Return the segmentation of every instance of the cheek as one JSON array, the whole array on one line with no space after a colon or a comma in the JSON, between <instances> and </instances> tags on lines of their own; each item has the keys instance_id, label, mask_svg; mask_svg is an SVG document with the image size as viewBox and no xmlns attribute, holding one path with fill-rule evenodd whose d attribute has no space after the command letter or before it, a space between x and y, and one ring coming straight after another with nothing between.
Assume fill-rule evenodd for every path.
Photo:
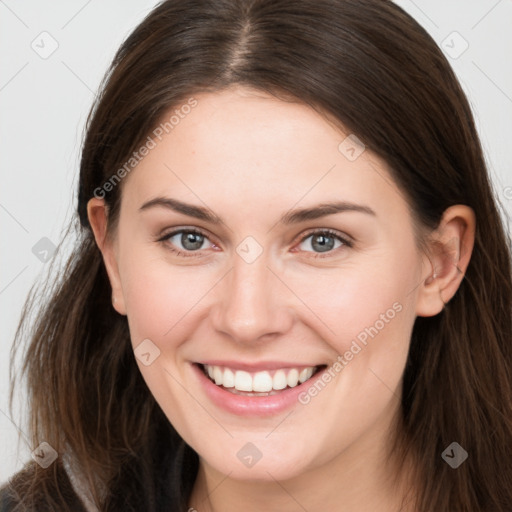
<instances>
[{"instance_id":1,"label":"cheek","mask_svg":"<svg viewBox=\"0 0 512 512\"><path fill-rule=\"evenodd\" d=\"M215 284L216 276L210 269L193 270L169 265L168 261L132 252L130 256L123 261L122 272L123 288L131 339L139 369L151 393L175 428L187 438L187 433L200 427L211 428L210 419L199 405L184 391L183 384L189 377L181 348L191 337L202 319L201 300ZM149 353L148 361L139 355Z\"/></svg>"},{"instance_id":2,"label":"cheek","mask_svg":"<svg viewBox=\"0 0 512 512\"><path fill-rule=\"evenodd\" d=\"M312 269L309 273L297 272L288 276L287 281L297 295L314 314L311 324L315 330L322 333L322 336L340 355L350 349L353 340L357 340L363 345L375 337L399 338L408 341L407 333L414 320L411 310L415 297L411 292L417 283L417 263L413 254L407 255L402 254L399 265L393 253L386 258L368 258L368 264L355 265L344 268L324 270Z\"/></svg>"},{"instance_id":3,"label":"cheek","mask_svg":"<svg viewBox=\"0 0 512 512\"><path fill-rule=\"evenodd\" d=\"M315 390L303 398L304 403L316 402L321 409L331 411L325 414L332 425L340 425L340 417L357 418L359 422L344 424L346 439L357 435L358 429L370 424L388 407L396 406L396 397L400 396L400 387L409 348L411 334L415 319L415 293L411 293L418 284L418 258L413 246L396 251L369 257L365 264L333 270L330 274L317 272L308 279L296 273L294 290L317 316L312 326L335 351L334 363L331 367L332 382L326 386L333 390L332 394L321 392L317 399ZM336 411L329 409L328 401L334 397L343 405Z\"/></svg>"},{"instance_id":4,"label":"cheek","mask_svg":"<svg viewBox=\"0 0 512 512\"><path fill-rule=\"evenodd\" d=\"M198 304L215 282L215 276L213 272L205 267L195 267L193 271L188 267L179 267L171 265L164 257L155 257L142 251L138 254L133 251L130 256L124 259L120 270L127 313L133 345L148 337L158 345L166 346L174 339L180 339L175 334L188 319L189 315L196 313Z\"/></svg>"}]
</instances>

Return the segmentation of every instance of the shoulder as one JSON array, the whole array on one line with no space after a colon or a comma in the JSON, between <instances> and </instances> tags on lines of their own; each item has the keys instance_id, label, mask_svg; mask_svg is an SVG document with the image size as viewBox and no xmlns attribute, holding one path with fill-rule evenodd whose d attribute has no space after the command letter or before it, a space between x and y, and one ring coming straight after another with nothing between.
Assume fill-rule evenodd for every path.
<instances>
[{"instance_id":1,"label":"shoulder","mask_svg":"<svg viewBox=\"0 0 512 512\"><path fill-rule=\"evenodd\" d=\"M15 492L9 483L4 483L0 488L0 512L8 512L13 511L15 507L19 502L16 497L16 493Z\"/></svg>"},{"instance_id":2,"label":"shoulder","mask_svg":"<svg viewBox=\"0 0 512 512\"><path fill-rule=\"evenodd\" d=\"M11 477L8 482L1 484L0 489L0 512L31 512L47 510L53 510L79 512L85 512L84 506L72 486L66 472L61 466L54 472L40 475L34 465L29 463L20 471ZM59 503L55 502L58 496Z\"/></svg>"}]
</instances>

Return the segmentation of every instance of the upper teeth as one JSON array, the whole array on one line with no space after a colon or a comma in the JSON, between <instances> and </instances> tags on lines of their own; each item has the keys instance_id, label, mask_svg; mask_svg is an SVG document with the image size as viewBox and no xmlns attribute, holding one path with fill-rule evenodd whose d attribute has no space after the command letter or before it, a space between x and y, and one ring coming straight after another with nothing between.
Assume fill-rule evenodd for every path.
<instances>
[{"instance_id":1,"label":"upper teeth","mask_svg":"<svg viewBox=\"0 0 512 512\"><path fill-rule=\"evenodd\" d=\"M210 365L203 365L206 371L210 377L217 385L221 385L227 388L234 388L239 391L252 392L268 392L272 390L282 390L288 386L293 387L297 386L299 382L302 383L312 377L316 367L309 367L301 369L295 368L279 369L273 372L263 371L252 373L240 370L235 370L225 367Z\"/></svg>"}]
</instances>

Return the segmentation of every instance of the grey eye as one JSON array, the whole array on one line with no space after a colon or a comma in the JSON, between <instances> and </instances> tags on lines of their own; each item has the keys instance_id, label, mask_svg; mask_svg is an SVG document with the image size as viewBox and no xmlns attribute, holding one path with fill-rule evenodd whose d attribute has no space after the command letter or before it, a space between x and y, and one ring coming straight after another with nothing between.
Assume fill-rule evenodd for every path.
<instances>
[{"instance_id":1,"label":"grey eye","mask_svg":"<svg viewBox=\"0 0 512 512\"><path fill-rule=\"evenodd\" d=\"M179 248L188 251L196 251L204 248L203 245L207 239L204 235L193 231L188 231L182 230L171 235L168 239L171 243Z\"/></svg>"},{"instance_id":2,"label":"grey eye","mask_svg":"<svg viewBox=\"0 0 512 512\"><path fill-rule=\"evenodd\" d=\"M305 246L307 245L312 248L313 248L313 252L327 252L340 247L343 243L339 238L331 234L319 232L320 233L315 233L304 238L299 247L303 250L310 252Z\"/></svg>"}]
</instances>

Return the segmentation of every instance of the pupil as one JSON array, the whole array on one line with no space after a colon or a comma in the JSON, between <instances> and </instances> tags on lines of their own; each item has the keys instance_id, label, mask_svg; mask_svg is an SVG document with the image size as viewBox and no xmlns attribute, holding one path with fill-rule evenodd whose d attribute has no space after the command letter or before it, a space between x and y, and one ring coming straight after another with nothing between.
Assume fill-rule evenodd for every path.
<instances>
[{"instance_id":1,"label":"pupil","mask_svg":"<svg viewBox=\"0 0 512 512\"><path fill-rule=\"evenodd\" d=\"M189 250L195 250L200 248L203 242L203 236L195 233L183 233L181 238L181 242L184 247Z\"/></svg>"},{"instance_id":2,"label":"pupil","mask_svg":"<svg viewBox=\"0 0 512 512\"><path fill-rule=\"evenodd\" d=\"M313 247L319 251L317 252L325 252L332 249L334 245L334 238L329 236L321 235L319 235L313 238Z\"/></svg>"}]
</instances>

